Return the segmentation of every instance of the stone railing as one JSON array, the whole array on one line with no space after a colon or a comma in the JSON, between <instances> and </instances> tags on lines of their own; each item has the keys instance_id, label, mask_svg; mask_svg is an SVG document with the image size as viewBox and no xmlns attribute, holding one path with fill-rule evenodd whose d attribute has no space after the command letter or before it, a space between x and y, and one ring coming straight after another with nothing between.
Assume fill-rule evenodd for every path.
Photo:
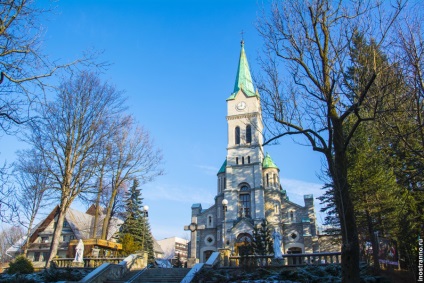
<instances>
[{"instance_id":1,"label":"stone railing","mask_svg":"<svg viewBox=\"0 0 424 283\"><path fill-rule=\"evenodd\" d=\"M51 261L53 265L57 268L79 268L77 267L84 268L96 268L105 263L119 264L124 258L85 258L83 259L83 263L75 262L74 263L74 258L56 258Z\"/></svg>"},{"instance_id":2,"label":"stone railing","mask_svg":"<svg viewBox=\"0 0 424 283\"><path fill-rule=\"evenodd\" d=\"M230 267L253 266L285 266L292 267L308 265L316 265L337 264L341 263L341 252L336 252L332 253L322 253L300 254L284 254L282 259L276 259L271 255L266 255L262 256L258 255L238 256L229 256L227 260L223 258L224 267Z\"/></svg>"},{"instance_id":3,"label":"stone railing","mask_svg":"<svg viewBox=\"0 0 424 283\"><path fill-rule=\"evenodd\" d=\"M123 277L128 271L136 269L144 269L147 265L147 261L148 255L146 251L145 253L141 254L134 254L127 257L117 264L115 263L104 263L97 268L91 272L81 280L78 282L83 283L102 283L108 280L116 280Z\"/></svg>"},{"instance_id":4,"label":"stone railing","mask_svg":"<svg viewBox=\"0 0 424 283\"><path fill-rule=\"evenodd\" d=\"M102 283L106 281L107 280L113 280L118 279L124 276L126 272L125 266L123 265L117 264L103 263L103 264L87 275L82 279L78 282L83 283Z\"/></svg>"}]
</instances>

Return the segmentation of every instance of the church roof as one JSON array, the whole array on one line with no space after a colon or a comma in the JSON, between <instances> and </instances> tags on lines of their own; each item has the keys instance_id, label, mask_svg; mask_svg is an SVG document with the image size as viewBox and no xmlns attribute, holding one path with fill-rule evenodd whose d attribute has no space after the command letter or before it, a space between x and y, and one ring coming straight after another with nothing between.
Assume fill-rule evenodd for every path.
<instances>
[{"instance_id":1,"label":"church roof","mask_svg":"<svg viewBox=\"0 0 424 283\"><path fill-rule=\"evenodd\" d=\"M263 161L262 168L265 169L270 168L274 168L279 169L275 163L274 163L272 159L268 153L266 153L266 155Z\"/></svg>"},{"instance_id":2,"label":"church roof","mask_svg":"<svg viewBox=\"0 0 424 283\"><path fill-rule=\"evenodd\" d=\"M224 173L226 172L227 160L225 160L217 174Z\"/></svg>"},{"instance_id":3,"label":"church roof","mask_svg":"<svg viewBox=\"0 0 424 283\"><path fill-rule=\"evenodd\" d=\"M236 79L233 92L227 100L233 100L239 91L242 90L244 94L248 97L258 96L258 92L255 92L249 66L244 48L244 40L241 43L241 49Z\"/></svg>"}]
</instances>

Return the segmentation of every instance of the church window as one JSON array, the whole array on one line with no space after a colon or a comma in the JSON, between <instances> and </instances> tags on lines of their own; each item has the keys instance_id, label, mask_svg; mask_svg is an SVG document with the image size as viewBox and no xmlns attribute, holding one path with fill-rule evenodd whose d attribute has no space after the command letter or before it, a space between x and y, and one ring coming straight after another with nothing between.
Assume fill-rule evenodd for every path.
<instances>
[{"instance_id":1,"label":"church window","mask_svg":"<svg viewBox=\"0 0 424 283\"><path fill-rule=\"evenodd\" d=\"M245 162L244 160L244 157L242 157L242 162L243 166Z\"/></svg>"},{"instance_id":2,"label":"church window","mask_svg":"<svg viewBox=\"0 0 424 283\"><path fill-rule=\"evenodd\" d=\"M226 178L224 176L224 184L223 187L225 191L226 188Z\"/></svg>"},{"instance_id":3,"label":"church window","mask_svg":"<svg viewBox=\"0 0 424 283\"><path fill-rule=\"evenodd\" d=\"M236 165L240 164L239 163L239 159L240 158L236 157Z\"/></svg>"},{"instance_id":4,"label":"church window","mask_svg":"<svg viewBox=\"0 0 424 283\"><path fill-rule=\"evenodd\" d=\"M251 161L250 160L250 156L247 157L248 163L249 165Z\"/></svg>"},{"instance_id":5,"label":"church window","mask_svg":"<svg viewBox=\"0 0 424 283\"><path fill-rule=\"evenodd\" d=\"M252 125L247 125L246 128L246 143L251 143L252 139L251 126Z\"/></svg>"},{"instance_id":6,"label":"church window","mask_svg":"<svg viewBox=\"0 0 424 283\"><path fill-rule=\"evenodd\" d=\"M243 188L242 186L240 190L243 191L249 191L249 190L248 186L243 186Z\"/></svg>"},{"instance_id":7,"label":"church window","mask_svg":"<svg viewBox=\"0 0 424 283\"><path fill-rule=\"evenodd\" d=\"M40 252L36 252L34 253L34 257L33 261L39 261L40 259Z\"/></svg>"},{"instance_id":8,"label":"church window","mask_svg":"<svg viewBox=\"0 0 424 283\"><path fill-rule=\"evenodd\" d=\"M277 214L279 213L278 204L274 204L274 213Z\"/></svg>"},{"instance_id":9,"label":"church window","mask_svg":"<svg viewBox=\"0 0 424 283\"><path fill-rule=\"evenodd\" d=\"M237 126L235 129L235 144L240 144L240 127Z\"/></svg>"},{"instance_id":10,"label":"church window","mask_svg":"<svg viewBox=\"0 0 424 283\"><path fill-rule=\"evenodd\" d=\"M293 222L295 221L295 217L294 212L292 209L290 212L290 221Z\"/></svg>"},{"instance_id":11,"label":"church window","mask_svg":"<svg viewBox=\"0 0 424 283\"><path fill-rule=\"evenodd\" d=\"M213 217L212 215L208 215L207 217L207 221L206 225L207 223L207 228L212 228L214 224L213 221Z\"/></svg>"},{"instance_id":12,"label":"church window","mask_svg":"<svg viewBox=\"0 0 424 283\"><path fill-rule=\"evenodd\" d=\"M249 187L248 186L244 186L240 189L239 202L239 207L240 217L246 217L250 218L250 214L251 204L250 198Z\"/></svg>"},{"instance_id":13,"label":"church window","mask_svg":"<svg viewBox=\"0 0 424 283\"><path fill-rule=\"evenodd\" d=\"M273 182L274 186L277 185L277 181L276 174L273 174Z\"/></svg>"},{"instance_id":14,"label":"church window","mask_svg":"<svg viewBox=\"0 0 424 283\"><path fill-rule=\"evenodd\" d=\"M43 252L43 261L47 261L49 257L49 254L51 253L47 252Z\"/></svg>"},{"instance_id":15,"label":"church window","mask_svg":"<svg viewBox=\"0 0 424 283\"><path fill-rule=\"evenodd\" d=\"M266 185L268 188L269 184L269 175L267 172L266 177Z\"/></svg>"}]
</instances>

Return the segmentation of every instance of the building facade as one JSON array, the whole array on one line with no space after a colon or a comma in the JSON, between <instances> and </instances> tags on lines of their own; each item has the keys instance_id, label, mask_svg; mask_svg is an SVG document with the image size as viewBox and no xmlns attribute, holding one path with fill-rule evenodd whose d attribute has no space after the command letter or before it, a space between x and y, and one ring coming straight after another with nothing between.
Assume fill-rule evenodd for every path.
<instances>
[{"instance_id":1,"label":"building facade","mask_svg":"<svg viewBox=\"0 0 424 283\"><path fill-rule=\"evenodd\" d=\"M116 236L119 231L120 226L123 224L123 220L115 217L111 218L106 240L101 240L102 228L102 224L105 216L102 212L98 219L97 225L94 225L95 218L94 213L96 209L93 204L85 213L71 208L68 209L66 213L62 231L59 240L59 245L57 253L58 258L75 258L75 248L79 239L83 240L84 246L84 252L83 257L116 257L122 248L122 244L118 243ZM45 219L36 225L32 230L28 239L28 244L27 257L33 264L37 268L44 267L48 259L53 237L55 227L57 223L59 208L57 205ZM24 237L15 243L7 250L7 254L13 258L23 252L23 248L27 241L26 237ZM158 243L154 239L154 250L155 258L163 258L163 252Z\"/></svg>"},{"instance_id":2,"label":"building facade","mask_svg":"<svg viewBox=\"0 0 424 283\"><path fill-rule=\"evenodd\" d=\"M188 240L178 237L171 237L156 241L158 242L164 253L163 258L169 260L173 266L185 266L187 261L188 255Z\"/></svg>"},{"instance_id":3,"label":"building facade","mask_svg":"<svg viewBox=\"0 0 424 283\"><path fill-rule=\"evenodd\" d=\"M204 210L199 203L192 205L192 212L191 223L184 228L192 232L189 251L190 260L195 261L205 262L211 253L223 247L230 249L234 254L238 254L238 248L242 245L253 240L253 229L266 218L272 231L276 230L282 235L282 253L310 253L319 251L313 195L304 195L304 206L291 202L282 188L280 181L280 171L268 153L264 152L262 135L263 131L261 102L259 93L254 87L242 40L238 67L234 89L232 93L227 99L227 130L228 141L226 158L217 175L217 188L214 205Z\"/></svg>"}]
</instances>

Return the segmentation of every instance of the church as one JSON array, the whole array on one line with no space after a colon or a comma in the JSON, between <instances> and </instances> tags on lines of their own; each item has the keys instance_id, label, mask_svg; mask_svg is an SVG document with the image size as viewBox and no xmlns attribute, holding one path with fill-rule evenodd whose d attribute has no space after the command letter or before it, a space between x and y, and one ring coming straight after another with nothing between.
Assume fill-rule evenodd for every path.
<instances>
[{"instance_id":1,"label":"church","mask_svg":"<svg viewBox=\"0 0 424 283\"><path fill-rule=\"evenodd\" d=\"M191 223L184 228L192 233L189 251L189 262L205 262L211 253L223 248L230 249L234 255L238 255L238 248L242 245L253 240L253 229L266 218L272 231L280 233L282 240L281 250L282 254L291 253L311 253L319 251L315 211L314 210L314 200L312 195L304 195L304 206L291 202L282 187L280 182L279 169L269 154L264 151L263 145L263 127L260 95L254 87L242 40L238 68L233 92L226 98L227 104L227 131L228 141L226 158L217 174L217 188L214 205L205 209L198 203L192 205Z\"/></svg>"}]
</instances>

